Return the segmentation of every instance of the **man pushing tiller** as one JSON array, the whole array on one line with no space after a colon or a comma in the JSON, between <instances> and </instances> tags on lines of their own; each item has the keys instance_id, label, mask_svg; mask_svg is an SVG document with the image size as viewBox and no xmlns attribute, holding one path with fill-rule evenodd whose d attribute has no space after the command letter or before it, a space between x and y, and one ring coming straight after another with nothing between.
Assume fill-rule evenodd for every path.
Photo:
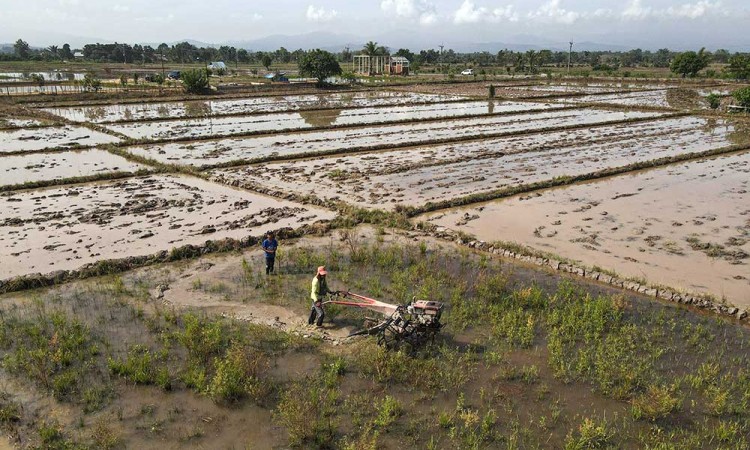
<instances>
[{"instance_id":1,"label":"man pushing tiller","mask_svg":"<svg viewBox=\"0 0 750 450\"><path fill-rule=\"evenodd\" d=\"M312 305L310 315L308 321L308 325L315 323L317 327L321 327L325 314L323 307L323 300L326 295L331 294L338 294L338 291L330 291L328 288L326 278L327 272L325 266L319 266L316 274L312 281L311 290L311 295Z\"/></svg>"}]
</instances>

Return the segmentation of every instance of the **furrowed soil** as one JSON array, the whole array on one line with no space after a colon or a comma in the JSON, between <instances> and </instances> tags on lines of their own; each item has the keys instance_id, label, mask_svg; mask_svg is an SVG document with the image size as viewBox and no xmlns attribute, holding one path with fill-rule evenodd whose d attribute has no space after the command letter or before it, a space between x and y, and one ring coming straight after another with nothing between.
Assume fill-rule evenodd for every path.
<instances>
[{"instance_id":1,"label":"furrowed soil","mask_svg":"<svg viewBox=\"0 0 750 450\"><path fill-rule=\"evenodd\" d=\"M548 128L569 127L660 117L663 113L653 112L627 112L598 109L571 110L540 112L427 122L393 125L377 125L359 128L327 130L302 133L289 133L266 136L191 142L129 147L125 148L128 153L166 163L204 167L215 165L272 158L288 158L319 153L343 153L357 149L403 146L451 140L478 138L488 135L540 131Z\"/></svg>"},{"instance_id":2,"label":"furrowed soil","mask_svg":"<svg viewBox=\"0 0 750 450\"><path fill-rule=\"evenodd\" d=\"M42 110L76 122L92 122L96 123L141 120L148 119L166 119L244 114L271 113L311 109L350 108L360 107L393 106L408 104L435 103L462 100L464 97L453 95L436 95L407 92L370 91L363 92L305 95L272 96L225 100L154 103L47 108Z\"/></svg>"},{"instance_id":3,"label":"furrowed soil","mask_svg":"<svg viewBox=\"0 0 750 450\"><path fill-rule=\"evenodd\" d=\"M86 150L6 156L0 158L0 188L31 183L55 180L59 181L72 178L92 176L104 176L114 173L133 173L149 169L148 166L132 162L122 157L97 149Z\"/></svg>"},{"instance_id":4,"label":"furrowed soil","mask_svg":"<svg viewBox=\"0 0 750 450\"><path fill-rule=\"evenodd\" d=\"M437 225L463 231L483 240L514 241L571 259L615 271L625 276L645 279L651 282L696 292L716 295L740 307L750 308L750 152L734 154L684 163L557 189L544 190L495 202L430 214L420 218Z\"/></svg>"},{"instance_id":5,"label":"furrowed soil","mask_svg":"<svg viewBox=\"0 0 750 450\"><path fill-rule=\"evenodd\" d=\"M169 121L148 122L107 125L109 129L135 139L163 140L178 139L193 139L221 135L277 132L281 130L295 131L313 128L350 126L382 123L436 119L497 114L506 112L539 111L557 109L562 105L491 101L464 102L423 105L399 106L388 108L332 109L328 110L246 116L238 116Z\"/></svg>"},{"instance_id":6,"label":"furrowed soil","mask_svg":"<svg viewBox=\"0 0 750 450\"><path fill-rule=\"evenodd\" d=\"M0 253L3 263L0 267L0 280L26 274L76 269L86 264L108 259L147 255L188 244L198 244L206 241L260 235L266 230L288 227L295 228L321 220L331 220L334 214L323 210L216 185L195 177L171 175L156 175L109 182L75 185L39 190L11 192L0 195Z\"/></svg>"},{"instance_id":7,"label":"furrowed soil","mask_svg":"<svg viewBox=\"0 0 750 450\"><path fill-rule=\"evenodd\" d=\"M118 138L82 127L64 126L66 127L52 127L29 129L0 130L0 154L6 153L61 149L85 147L118 142Z\"/></svg>"},{"instance_id":8,"label":"furrowed soil","mask_svg":"<svg viewBox=\"0 0 750 450\"><path fill-rule=\"evenodd\" d=\"M359 229L327 237L281 242L276 275L265 276L259 249L139 270L118 276L81 281L48 290L4 296L0 304L3 424L16 445L31 448L397 448L747 448L750 423L748 404L750 364L745 357L750 340L748 329L677 307L600 286L566 280L554 274L482 257L423 236ZM433 345L413 353L379 349L371 336L346 338L347 330L361 328L363 312L328 306L325 327L319 331L305 326L311 274L320 263L329 266L329 286L399 303L415 297L445 302L444 327Z\"/></svg>"},{"instance_id":9,"label":"furrowed soil","mask_svg":"<svg viewBox=\"0 0 750 450\"><path fill-rule=\"evenodd\" d=\"M611 168L668 157L716 149L750 145L744 124L723 120L684 117L587 129L543 133L461 143L419 147L391 151L263 164L213 171L214 179L228 184L272 192L282 197L291 192L301 196L310 193L323 200L339 200L365 207L394 208L398 206L422 206L431 202L441 202L486 192L551 181L560 177L579 176Z\"/></svg>"}]
</instances>

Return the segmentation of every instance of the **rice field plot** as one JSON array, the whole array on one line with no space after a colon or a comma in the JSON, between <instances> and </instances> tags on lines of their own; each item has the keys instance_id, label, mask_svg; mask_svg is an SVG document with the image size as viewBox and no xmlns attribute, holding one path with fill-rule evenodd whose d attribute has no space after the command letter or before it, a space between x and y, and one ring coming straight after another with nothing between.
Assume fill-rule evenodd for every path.
<instances>
[{"instance_id":1,"label":"rice field plot","mask_svg":"<svg viewBox=\"0 0 750 450\"><path fill-rule=\"evenodd\" d=\"M61 127L50 127L27 129L10 129L0 130L0 156L4 153L18 153L57 149L66 149L87 147L118 142L118 138L82 127L72 126L63 126Z\"/></svg>"},{"instance_id":2,"label":"rice field plot","mask_svg":"<svg viewBox=\"0 0 750 450\"><path fill-rule=\"evenodd\" d=\"M237 134L270 133L318 128L349 126L395 122L439 119L466 116L474 116L558 109L564 105L549 103L505 102L499 101L481 101L477 102L443 103L423 105L395 106L391 108L378 108L313 110L288 113L278 113L266 115L239 116L162 121L140 122L106 125L111 129L135 139L157 140L194 139L206 138L215 135L223 136Z\"/></svg>"},{"instance_id":3,"label":"rice field plot","mask_svg":"<svg viewBox=\"0 0 750 450\"><path fill-rule=\"evenodd\" d=\"M417 218L441 226L464 231L489 242L498 240L513 241L602 268L615 270L620 274L691 291L711 294L728 300L738 306L750 307L750 152L746 151L642 171L592 182L545 190L469 207L436 212Z\"/></svg>"},{"instance_id":4,"label":"rice field plot","mask_svg":"<svg viewBox=\"0 0 750 450\"><path fill-rule=\"evenodd\" d=\"M20 187L25 184L62 182L70 179L93 178L104 178L117 175L141 173L152 169L147 166L132 162L124 158L99 149L86 149L61 152L28 154L0 156L0 190L6 190L12 186Z\"/></svg>"},{"instance_id":5,"label":"rice field plot","mask_svg":"<svg viewBox=\"0 0 750 450\"><path fill-rule=\"evenodd\" d=\"M48 122L36 119L26 118L12 118L0 117L0 129L6 128L15 129L19 128L36 127L42 126L48 124Z\"/></svg>"},{"instance_id":6,"label":"rice field plot","mask_svg":"<svg viewBox=\"0 0 750 450\"><path fill-rule=\"evenodd\" d=\"M701 92L707 90L701 90L685 88L674 88L649 91L635 92L627 92L615 94L599 95L590 95L562 98L555 100L567 104L582 104L613 105L637 107L680 109L685 109L706 108L708 104Z\"/></svg>"},{"instance_id":7,"label":"rice field plot","mask_svg":"<svg viewBox=\"0 0 750 450\"><path fill-rule=\"evenodd\" d=\"M304 195L313 192L322 199L336 199L364 207L393 208L398 205L420 207L430 203L440 203L488 192L553 181L557 177L579 176L664 158L716 149L750 145L750 138L730 122L711 122L702 118L684 117L657 121L569 131L561 131L452 144L420 147L401 150L254 165L213 171L214 179L228 184L250 187L283 196L286 192Z\"/></svg>"},{"instance_id":8,"label":"rice field plot","mask_svg":"<svg viewBox=\"0 0 750 450\"><path fill-rule=\"evenodd\" d=\"M146 103L47 108L42 110L76 122L91 122L98 123L160 119L285 112L310 109L349 108L387 106L458 101L466 98L456 95L425 94L412 92L367 91L363 92L277 96L255 97L224 100Z\"/></svg>"},{"instance_id":9,"label":"rice field plot","mask_svg":"<svg viewBox=\"0 0 750 450\"><path fill-rule=\"evenodd\" d=\"M0 195L0 280L26 274L76 269L88 263L109 259L152 254L187 244L199 244L206 241L260 235L266 230L287 227L296 228L319 220L332 218L334 213L230 188L192 177L173 175L154 175L114 181L9 193Z\"/></svg>"},{"instance_id":10,"label":"rice field plot","mask_svg":"<svg viewBox=\"0 0 750 450\"><path fill-rule=\"evenodd\" d=\"M278 159L306 155L334 153L368 149L424 144L445 141L477 138L502 134L522 133L562 127L579 127L604 123L661 117L663 112L613 111L601 109L574 109L529 113L405 124L372 126L363 128L339 129L301 133L291 133L265 136L126 147L127 152L161 162L202 167L228 165L273 158Z\"/></svg>"}]
</instances>

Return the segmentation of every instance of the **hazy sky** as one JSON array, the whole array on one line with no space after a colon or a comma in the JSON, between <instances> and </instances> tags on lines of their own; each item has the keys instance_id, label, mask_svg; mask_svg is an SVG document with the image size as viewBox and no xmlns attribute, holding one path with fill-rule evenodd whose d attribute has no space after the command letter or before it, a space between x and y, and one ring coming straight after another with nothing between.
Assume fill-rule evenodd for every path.
<instances>
[{"instance_id":1,"label":"hazy sky","mask_svg":"<svg viewBox=\"0 0 750 450\"><path fill-rule=\"evenodd\" d=\"M750 49L750 0L602 0L597 2L576 0L368 0L346 1L321 0L29 0L0 0L0 42L7 42L23 37L33 45L59 44L61 39L76 36L123 42L170 42L187 38L213 43L250 40L274 34L294 35L314 31L326 31L352 35L363 38L404 35L405 30L424 40L479 42L523 40L523 35L532 35L552 41L589 40L605 43L637 46L688 45L700 42L710 47L723 46Z\"/></svg>"}]
</instances>

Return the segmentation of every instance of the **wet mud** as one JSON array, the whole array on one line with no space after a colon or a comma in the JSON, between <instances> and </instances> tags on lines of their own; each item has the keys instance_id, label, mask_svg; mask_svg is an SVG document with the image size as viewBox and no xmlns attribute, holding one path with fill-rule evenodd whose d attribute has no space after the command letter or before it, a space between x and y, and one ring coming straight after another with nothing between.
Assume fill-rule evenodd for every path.
<instances>
[{"instance_id":1,"label":"wet mud","mask_svg":"<svg viewBox=\"0 0 750 450\"><path fill-rule=\"evenodd\" d=\"M421 218L439 226L466 232L488 242L500 240L517 242L592 266L613 270L622 275L693 292L710 294L726 299L737 306L750 307L750 164L750 151L673 165L597 181L520 195L499 201L432 213Z\"/></svg>"},{"instance_id":2,"label":"wet mud","mask_svg":"<svg viewBox=\"0 0 750 450\"><path fill-rule=\"evenodd\" d=\"M187 244L198 244L211 240L259 235L267 230L287 227L296 228L316 221L332 219L333 213L322 210L216 185L193 177L169 175L134 178L112 182L96 183L3 194L0 198L0 254L0 280L26 274L75 269L85 264L103 260L151 254Z\"/></svg>"}]
</instances>

